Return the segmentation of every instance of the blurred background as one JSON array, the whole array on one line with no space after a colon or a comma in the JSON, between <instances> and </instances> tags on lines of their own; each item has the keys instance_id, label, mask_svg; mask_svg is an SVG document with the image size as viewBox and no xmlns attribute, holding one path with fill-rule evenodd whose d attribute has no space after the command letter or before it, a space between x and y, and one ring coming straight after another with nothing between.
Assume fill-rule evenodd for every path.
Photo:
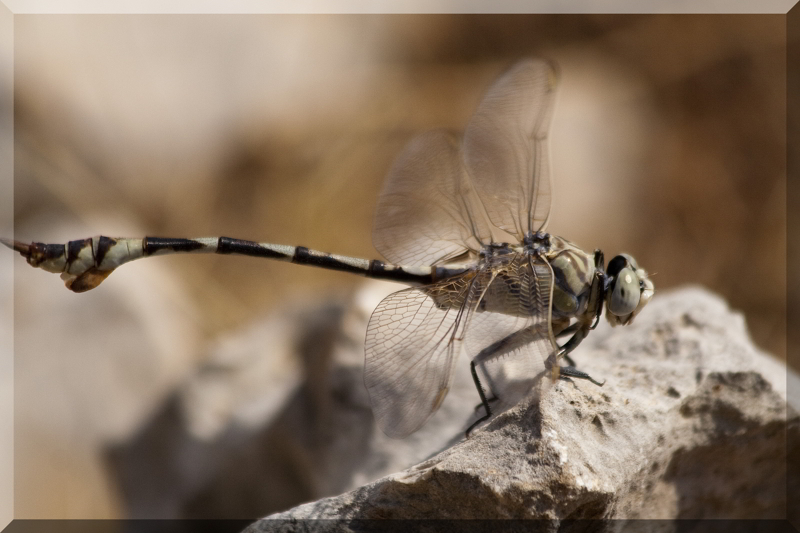
<instances>
[{"instance_id":1,"label":"blurred background","mask_svg":"<svg viewBox=\"0 0 800 533\"><path fill-rule=\"evenodd\" d=\"M225 236L294 245L365 258L378 257L370 241L376 199L393 158L414 135L433 128L463 129L489 83L522 56L543 56L559 62L561 80L551 132L554 202L549 230L591 250L631 253L654 277L657 291L694 283L718 292L745 315L754 342L783 361L786 353L786 37L784 16L615 15L203 16L15 16L15 239L56 243L91 236ZM59 277L15 263L15 505L17 518L256 517L371 480L379 470L346 475L338 485L314 482L288 470L270 474L301 488L254 494L242 488L268 484L258 466L269 453L292 455L280 430L255 446L230 427L253 427L276 415L275 397L284 398L309 375L309 362L296 360L297 346L325 344L330 323L348 332L348 350L358 356L368 314L384 287L366 293L361 278L294 265L227 256L172 256L134 263L117 271L97 290L79 296L65 290ZM218 477L234 454L244 458L234 479ZM237 496L235 505L208 488L214 484ZM228 448L215 446L225 434Z\"/></svg>"}]
</instances>

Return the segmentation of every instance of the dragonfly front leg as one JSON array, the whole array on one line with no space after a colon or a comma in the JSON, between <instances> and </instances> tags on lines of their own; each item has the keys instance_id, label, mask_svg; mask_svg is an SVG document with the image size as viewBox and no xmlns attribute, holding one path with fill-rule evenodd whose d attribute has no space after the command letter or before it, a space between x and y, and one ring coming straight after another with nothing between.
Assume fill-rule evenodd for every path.
<instances>
[{"instance_id":1,"label":"dragonfly front leg","mask_svg":"<svg viewBox=\"0 0 800 533\"><path fill-rule=\"evenodd\" d=\"M596 268L586 312L579 318L577 322L561 330L557 335L560 336L568 334L572 334L571 338L561 347L556 358L564 358L569 366L558 368L559 375L581 379L585 379L601 387L605 382L600 383L587 374L575 368L576 364L569 355L596 326L602 313L603 303L603 290L606 277L603 266L603 253L599 250L595 251L595 264Z\"/></svg>"},{"instance_id":2,"label":"dragonfly front leg","mask_svg":"<svg viewBox=\"0 0 800 533\"><path fill-rule=\"evenodd\" d=\"M604 256L602 250L596 249L594 253L595 267L595 273L592 286L592 291L588 309L595 309L594 321L590 329L595 329L599 322L603 309L603 305L605 293L605 288L607 281L607 276L605 271Z\"/></svg>"},{"instance_id":3,"label":"dragonfly front leg","mask_svg":"<svg viewBox=\"0 0 800 533\"><path fill-rule=\"evenodd\" d=\"M569 354L585 339L591 329L591 327L585 323L577 322L557 335L562 335L572 333L572 335L568 341L564 344L559 346L559 351L557 355L557 359L564 358L569 362L571 366L575 366L574 362L569 358Z\"/></svg>"},{"instance_id":4,"label":"dragonfly front leg","mask_svg":"<svg viewBox=\"0 0 800 533\"><path fill-rule=\"evenodd\" d=\"M581 327L580 323L576 322L555 333L556 338L563 337L569 335L574 335L579 329ZM561 355L567 363L568 365L573 367L577 366L573 359L566 353L561 354Z\"/></svg>"},{"instance_id":5,"label":"dragonfly front leg","mask_svg":"<svg viewBox=\"0 0 800 533\"><path fill-rule=\"evenodd\" d=\"M586 336L591 329L591 325L578 323L578 325L581 325L570 339L563 345L559 351L557 358L564 358L569 364L569 366L557 368L559 376L588 380L599 386L603 386L605 382L599 382L587 374L575 368L575 364L568 354L575 349Z\"/></svg>"}]
</instances>

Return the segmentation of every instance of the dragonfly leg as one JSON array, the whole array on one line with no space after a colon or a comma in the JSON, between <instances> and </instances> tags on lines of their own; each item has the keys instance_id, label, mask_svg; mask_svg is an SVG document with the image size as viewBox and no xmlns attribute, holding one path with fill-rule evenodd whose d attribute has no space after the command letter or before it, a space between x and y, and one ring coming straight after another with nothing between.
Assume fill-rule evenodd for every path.
<instances>
[{"instance_id":1,"label":"dragonfly leg","mask_svg":"<svg viewBox=\"0 0 800 533\"><path fill-rule=\"evenodd\" d=\"M481 399L481 404L484 408L486 412L484 416L481 417L472 424L469 427L466 431L466 438L469 438L470 432L479 424L491 417L491 409L482 386L476 370L476 364L474 360L470 363L471 374Z\"/></svg>"},{"instance_id":2,"label":"dragonfly leg","mask_svg":"<svg viewBox=\"0 0 800 533\"><path fill-rule=\"evenodd\" d=\"M471 361L470 366L473 379L480 396L481 402L486 412L486 414L473 423L466 431L466 436L469 437L470 432L479 424L491 417L492 413L490 408L489 401L494 401L498 399L490 385L493 396L491 400L487 399L486 395L477 373L477 365L481 365L494 358L498 357L530 342L537 326L533 326L515 332L493 343L484 349Z\"/></svg>"},{"instance_id":3,"label":"dragonfly leg","mask_svg":"<svg viewBox=\"0 0 800 533\"><path fill-rule=\"evenodd\" d=\"M556 337L560 337L568 335L572 335L578 331L582 326L579 322L577 322L555 333Z\"/></svg>"},{"instance_id":4,"label":"dragonfly leg","mask_svg":"<svg viewBox=\"0 0 800 533\"><path fill-rule=\"evenodd\" d=\"M493 397L488 397L487 400L490 404L500 399L496 396L491 396ZM478 411L480 408L484 407L483 403L480 403L475 406L474 411Z\"/></svg>"},{"instance_id":5,"label":"dragonfly leg","mask_svg":"<svg viewBox=\"0 0 800 533\"><path fill-rule=\"evenodd\" d=\"M572 336L560 349L557 358L564 358L570 366L558 368L558 372L560 376L577 378L578 379L586 379L601 387L605 382L599 382L587 374L575 368L576 365L569 355L582 341L591 329L591 325L583 323Z\"/></svg>"},{"instance_id":6,"label":"dragonfly leg","mask_svg":"<svg viewBox=\"0 0 800 533\"><path fill-rule=\"evenodd\" d=\"M555 333L556 338L570 335L574 335L582 326L581 322L577 322L566 327ZM577 366L573 359L569 355L568 353L564 353L560 356L566 361L568 365L573 367Z\"/></svg>"},{"instance_id":7,"label":"dragonfly leg","mask_svg":"<svg viewBox=\"0 0 800 533\"><path fill-rule=\"evenodd\" d=\"M587 310L592 310L583 315L577 322L559 331L556 335L558 337L570 334L573 336L560 348L557 358L564 358L568 365L573 368L577 365L569 355L580 343L585 338L589 331L595 329L602 314L603 304L603 289L606 277L604 267L603 253L599 250L595 250L595 263L596 269ZM574 375L571 377L580 377Z\"/></svg>"},{"instance_id":8,"label":"dragonfly leg","mask_svg":"<svg viewBox=\"0 0 800 533\"><path fill-rule=\"evenodd\" d=\"M599 323L603 308L605 291L607 280L607 276L605 272L604 255L601 250L596 249L594 254L595 266L595 277L592 286L592 295L590 299L590 309L593 300L595 308L594 321L590 329L595 329Z\"/></svg>"},{"instance_id":9,"label":"dragonfly leg","mask_svg":"<svg viewBox=\"0 0 800 533\"><path fill-rule=\"evenodd\" d=\"M584 379L589 381L599 386L603 386L606 381L599 382L586 373L581 371L577 369L572 366L568 366L559 368L559 377L563 379L568 378Z\"/></svg>"},{"instance_id":10,"label":"dragonfly leg","mask_svg":"<svg viewBox=\"0 0 800 533\"><path fill-rule=\"evenodd\" d=\"M586 324L581 324L580 324L570 339L565 344L561 346L556 358L567 358L572 351L580 344L587 335L590 329ZM575 366L570 357L569 361L571 366Z\"/></svg>"}]
</instances>

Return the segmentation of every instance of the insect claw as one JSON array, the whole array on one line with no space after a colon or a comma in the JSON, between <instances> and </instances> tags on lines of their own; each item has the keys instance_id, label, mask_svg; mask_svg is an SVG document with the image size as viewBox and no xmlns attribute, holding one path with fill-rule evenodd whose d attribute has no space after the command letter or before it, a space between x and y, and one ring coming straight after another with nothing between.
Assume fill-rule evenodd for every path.
<instances>
[{"instance_id":1,"label":"insect claw","mask_svg":"<svg viewBox=\"0 0 800 533\"><path fill-rule=\"evenodd\" d=\"M574 378L579 379L583 379L591 382L596 385L602 387L605 383L605 379L603 382L599 382L586 373L576 369L576 368L570 366L568 367L558 367L559 373L558 377L565 379Z\"/></svg>"}]
</instances>

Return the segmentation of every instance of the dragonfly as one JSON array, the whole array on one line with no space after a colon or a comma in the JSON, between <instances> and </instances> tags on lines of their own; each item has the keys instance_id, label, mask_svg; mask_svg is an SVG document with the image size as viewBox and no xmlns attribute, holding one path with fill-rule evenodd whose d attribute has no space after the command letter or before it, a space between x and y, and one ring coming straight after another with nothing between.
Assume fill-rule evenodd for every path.
<instances>
[{"instance_id":1,"label":"dragonfly","mask_svg":"<svg viewBox=\"0 0 800 533\"><path fill-rule=\"evenodd\" d=\"M461 352L471 355L470 370L484 412L466 431L466 435L493 415L493 402L512 406L528 394L536 380L550 372L553 378L577 378L604 385L577 368L569 355L599 322L603 312L612 326L629 325L654 295L654 285L632 256L620 253L605 266L603 251L585 252L570 241L546 232L552 197L547 139L559 73L553 61L526 58L512 66L491 85L461 135L442 129L429 131L413 138L394 161L379 197L373 229L373 245L387 261L362 259L321 252L302 247L257 242L225 237L191 238L115 238L99 236L59 244L29 243L2 238L2 242L20 253L33 266L61 275L67 287L78 294L96 287L121 265L139 258L179 253L236 254L320 267L403 283L409 286L384 298L371 315L366 331L364 381L378 427L391 438L404 438L422 427L439 408L452 386L454 369Z\"/></svg>"}]
</instances>

